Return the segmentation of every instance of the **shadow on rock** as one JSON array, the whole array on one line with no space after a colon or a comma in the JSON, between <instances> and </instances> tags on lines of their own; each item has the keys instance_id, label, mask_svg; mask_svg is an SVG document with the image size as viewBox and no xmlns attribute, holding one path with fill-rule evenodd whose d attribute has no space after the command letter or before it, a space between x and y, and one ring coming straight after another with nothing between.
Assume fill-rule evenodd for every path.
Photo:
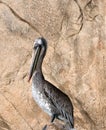
<instances>
[{"instance_id":1,"label":"shadow on rock","mask_svg":"<svg viewBox=\"0 0 106 130\"><path fill-rule=\"evenodd\" d=\"M8 125L5 119L1 116L0 117L0 130L11 130L10 126Z\"/></svg>"}]
</instances>

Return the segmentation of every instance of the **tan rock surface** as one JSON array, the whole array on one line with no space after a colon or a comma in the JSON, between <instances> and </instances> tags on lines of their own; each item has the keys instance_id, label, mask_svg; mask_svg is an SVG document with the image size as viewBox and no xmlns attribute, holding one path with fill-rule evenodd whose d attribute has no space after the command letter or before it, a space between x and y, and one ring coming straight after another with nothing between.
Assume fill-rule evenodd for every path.
<instances>
[{"instance_id":1,"label":"tan rock surface","mask_svg":"<svg viewBox=\"0 0 106 130\"><path fill-rule=\"evenodd\" d=\"M99 1L101 0L58 0L31 0L16 0L18 1L10 0L0 0L0 130L41 130L44 125L49 123L49 116L42 111L36 104L33 100L31 94L31 82L30 85L27 81L30 63L32 48L33 43L34 39L40 36L44 36L48 41L48 49L46 57L43 64L43 71L46 78L48 80L59 87L62 90L69 95L74 105L75 121L75 126L77 130L106 130L106 19L105 21L106 13L106 0ZM61 129L56 126L51 124L52 125L48 125L49 130L54 130ZM58 124L57 120L55 124Z\"/></svg>"}]
</instances>

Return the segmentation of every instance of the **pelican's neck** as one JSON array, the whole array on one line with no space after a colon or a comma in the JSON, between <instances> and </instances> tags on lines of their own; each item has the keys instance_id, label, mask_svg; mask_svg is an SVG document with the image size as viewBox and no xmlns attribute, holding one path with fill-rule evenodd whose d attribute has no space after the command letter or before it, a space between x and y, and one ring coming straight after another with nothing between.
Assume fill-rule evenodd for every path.
<instances>
[{"instance_id":1,"label":"pelican's neck","mask_svg":"<svg viewBox=\"0 0 106 130\"><path fill-rule=\"evenodd\" d=\"M42 48L41 53L39 57L36 69L36 71L41 73L43 76L42 70L42 66L43 60L45 56L46 52L46 48Z\"/></svg>"},{"instance_id":2,"label":"pelican's neck","mask_svg":"<svg viewBox=\"0 0 106 130\"><path fill-rule=\"evenodd\" d=\"M42 66L43 60L44 58L40 56L37 64L36 71L40 72L42 75Z\"/></svg>"}]
</instances>

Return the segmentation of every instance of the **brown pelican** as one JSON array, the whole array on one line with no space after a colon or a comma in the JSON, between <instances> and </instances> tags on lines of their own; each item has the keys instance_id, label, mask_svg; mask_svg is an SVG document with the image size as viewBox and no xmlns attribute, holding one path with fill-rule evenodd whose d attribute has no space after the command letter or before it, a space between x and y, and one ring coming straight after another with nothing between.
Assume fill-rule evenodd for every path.
<instances>
[{"instance_id":1,"label":"brown pelican","mask_svg":"<svg viewBox=\"0 0 106 130\"><path fill-rule=\"evenodd\" d=\"M70 128L70 130L72 129L74 130L74 120L73 111L73 107L72 103L67 95L60 90L52 84L46 80L45 79L42 72L42 64L44 57L46 53L47 47L47 41L46 41L43 37L36 39L34 43L33 50L33 54L31 67L29 75L29 80L28 80L29 82L32 76L32 94L34 99L39 106L47 113L51 116L51 122L53 122L55 118L59 119L65 122ZM46 126L42 129L45 130L46 130L47 125L44 125Z\"/></svg>"}]
</instances>

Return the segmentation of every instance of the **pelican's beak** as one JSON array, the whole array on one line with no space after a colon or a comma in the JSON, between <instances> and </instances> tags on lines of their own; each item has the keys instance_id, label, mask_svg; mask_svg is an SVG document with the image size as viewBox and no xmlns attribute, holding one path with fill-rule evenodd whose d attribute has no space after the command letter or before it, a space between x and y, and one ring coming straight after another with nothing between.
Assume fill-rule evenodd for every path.
<instances>
[{"instance_id":1,"label":"pelican's beak","mask_svg":"<svg viewBox=\"0 0 106 130\"><path fill-rule=\"evenodd\" d=\"M35 70L37 66L38 61L40 54L41 50L41 46L37 45L39 46L36 46L36 50L35 48L34 50L32 58L32 63L31 64L30 71L28 81L29 83L31 79Z\"/></svg>"}]
</instances>

